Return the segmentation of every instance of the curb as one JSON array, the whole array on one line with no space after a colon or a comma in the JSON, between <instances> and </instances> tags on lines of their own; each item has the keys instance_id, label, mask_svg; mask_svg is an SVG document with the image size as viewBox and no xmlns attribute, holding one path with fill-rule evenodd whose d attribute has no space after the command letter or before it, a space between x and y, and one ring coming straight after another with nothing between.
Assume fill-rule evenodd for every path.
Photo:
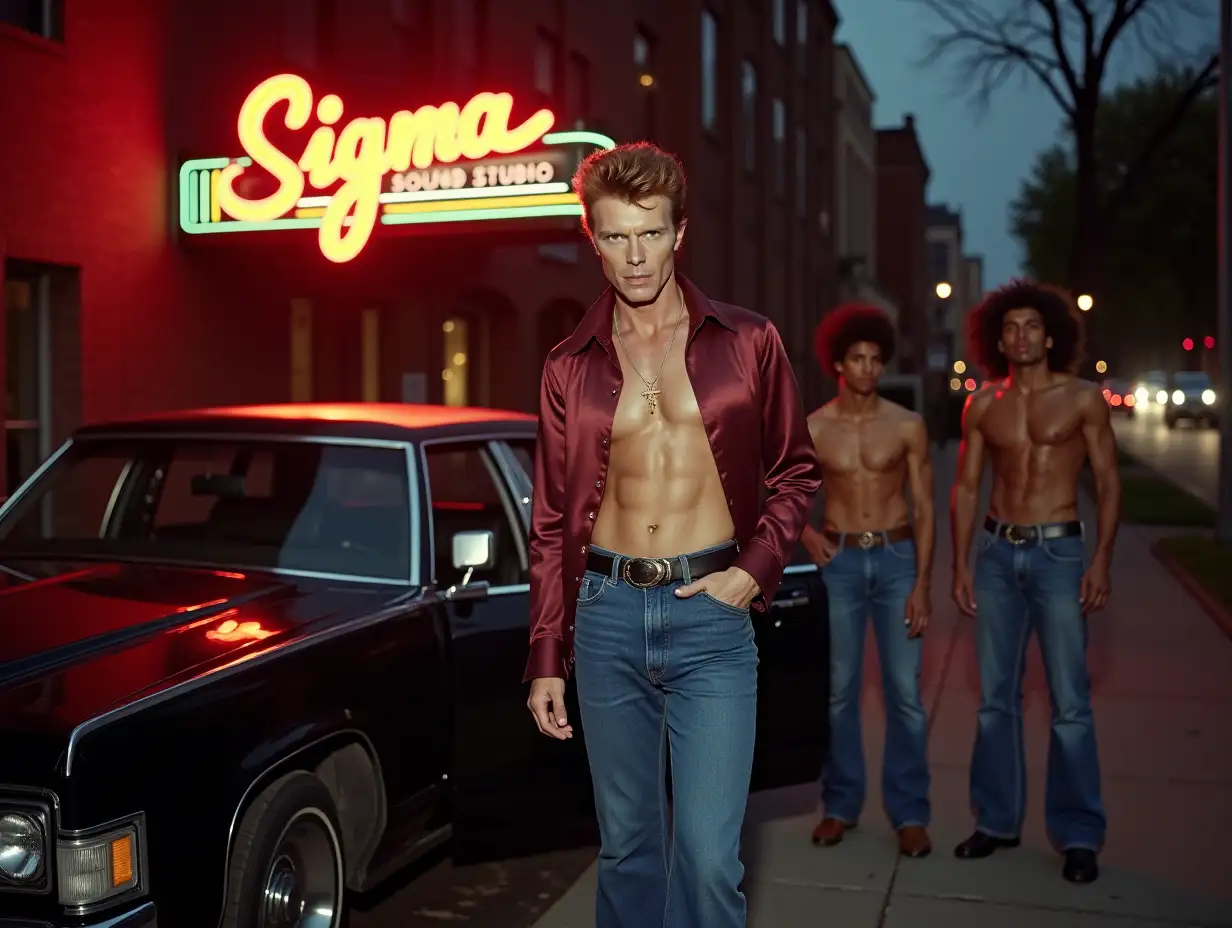
<instances>
[{"instance_id":1,"label":"curb","mask_svg":"<svg viewBox=\"0 0 1232 928\"><path fill-rule=\"evenodd\" d=\"M1232 641L1232 614L1197 582L1181 564L1161 548L1157 540L1149 546L1153 555L1181 584L1199 603L1212 620L1228 638Z\"/></svg>"}]
</instances>

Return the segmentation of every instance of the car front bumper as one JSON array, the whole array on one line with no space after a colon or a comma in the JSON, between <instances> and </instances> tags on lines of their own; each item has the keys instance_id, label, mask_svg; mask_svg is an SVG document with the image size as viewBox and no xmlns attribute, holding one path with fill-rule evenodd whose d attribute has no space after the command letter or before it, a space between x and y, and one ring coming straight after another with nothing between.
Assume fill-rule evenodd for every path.
<instances>
[{"instance_id":1,"label":"car front bumper","mask_svg":"<svg viewBox=\"0 0 1232 928\"><path fill-rule=\"evenodd\" d=\"M70 926L74 928L157 928L158 924L156 908L153 902L146 902L120 912L101 912L92 919L88 917L50 921L18 919L14 920L0 917L0 928L66 928Z\"/></svg>"}]
</instances>

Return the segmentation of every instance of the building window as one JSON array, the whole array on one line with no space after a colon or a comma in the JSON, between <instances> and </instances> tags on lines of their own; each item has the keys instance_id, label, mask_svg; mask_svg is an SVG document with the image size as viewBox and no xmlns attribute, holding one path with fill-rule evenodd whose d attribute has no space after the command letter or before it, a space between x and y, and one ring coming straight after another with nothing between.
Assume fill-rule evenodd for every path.
<instances>
[{"instance_id":1,"label":"building window","mask_svg":"<svg viewBox=\"0 0 1232 928\"><path fill-rule=\"evenodd\" d=\"M774 167L774 188L776 196L784 197L786 193L786 155L785 104L781 98L775 97L773 101L772 117L773 121L773 138L775 162Z\"/></svg>"},{"instance_id":2,"label":"building window","mask_svg":"<svg viewBox=\"0 0 1232 928\"><path fill-rule=\"evenodd\" d=\"M703 9L701 21L701 111L703 128L713 131L717 126L717 22L713 13Z\"/></svg>"},{"instance_id":3,"label":"building window","mask_svg":"<svg viewBox=\"0 0 1232 928\"><path fill-rule=\"evenodd\" d=\"M6 444L6 481L5 496L9 496L35 471L51 450L49 429L51 392L50 373L50 275L32 268L25 272L10 265L4 284L4 316L6 400L5 434Z\"/></svg>"},{"instance_id":4,"label":"building window","mask_svg":"<svg viewBox=\"0 0 1232 928\"><path fill-rule=\"evenodd\" d=\"M754 64L746 59L742 65L742 124L744 168L751 172L755 170L758 135L757 128L756 100L757 96L757 73Z\"/></svg>"},{"instance_id":5,"label":"building window","mask_svg":"<svg viewBox=\"0 0 1232 928\"><path fill-rule=\"evenodd\" d=\"M465 81L475 80L477 74L479 54L478 42L479 36L476 0L454 0L450 5L453 19L453 43L454 47L453 64L457 76Z\"/></svg>"},{"instance_id":6,"label":"building window","mask_svg":"<svg viewBox=\"0 0 1232 928\"><path fill-rule=\"evenodd\" d=\"M428 0L391 0L391 16L393 23L393 34L399 46L399 53L405 61L411 61L416 71L431 73L434 49L433 40L433 20ZM321 12L315 9L320 0L304 3L294 0L284 0L289 6L287 15L293 18L313 7L310 16L315 24ZM467 60L466 41L459 36L454 52L449 56L455 69L461 74ZM290 27L297 30L304 28L297 24ZM315 27L320 33L321 25Z\"/></svg>"},{"instance_id":7,"label":"building window","mask_svg":"<svg viewBox=\"0 0 1232 928\"><path fill-rule=\"evenodd\" d=\"M797 53L796 57L798 73L802 75L806 73L809 37L808 26L808 0L797 0L796 30L797 34Z\"/></svg>"},{"instance_id":8,"label":"building window","mask_svg":"<svg viewBox=\"0 0 1232 928\"><path fill-rule=\"evenodd\" d=\"M441 376L443 384L443 403L448 406L468 406L468 371L469 352L468 321L462 317L452 317L443 322L443 360Z\"/></svg>"},{"instance_id":9,"label":"building window","mask_svg":"<svg viewBox=\"0 0 1232 928\"><path fill-rule=\"evenodd\" d=\"M540 29L537 35L534 58L534 87L540 93L549 96L553 94L555 83L554 79L557 65L557 41L555 37Z\"/></svg>"},{"instance_id":10,"label":"building window","mask_svg":"<svg viewBox=\"0 0 1232 928\"><path fill-rule=\"evenodd\" d=\"M639 85L642 89L643 113L643 126L642 131L646 139L653 138L655 133L655 60L653 39L645 30L639 27L634 35L633 52L634 63Z\"/></svg>"},{"instance_id":11,"label":"building window","mask_svg":"<svg viewBox=\"0 0 1232 928\"><path fill-rule=\"evenodd\" d=\"M52 41L64 42L64 9L63 0L0 0L0 24L5 24Z\"/></svg>"},{"instance_id":12,"label":"building window","mask_svg":"<svg viewBox=\"0 0 1232 928\"><path fill-rule=\"evenodd\" d=\"M781 46L785 46L786 42L786 0L773 0L773 34L775 43Z\"/></svg>"},{"instance_id":13,"label":"building window","mask_svg":"<svg viewBox=\"0 0 1232 928\"><path fill-rule=\"evenodd\" d=\"M582 124L590 114L590 69L588 59L575 52L570 55L568 72L565 88L565 111L567 118Z\"/></svg>"},{"instance_id":14,"label":"building window","mask_svg":"<svg viewBox=\"0 0 1232 928\"><path fill-rule=\"evenodd\" d=\"M795 149L795 187L796 213L798 218L803 219L807 214L808 191L807 176L807 134L804 126L798 126L796 132Z\"/></svg>"}]
</instances>

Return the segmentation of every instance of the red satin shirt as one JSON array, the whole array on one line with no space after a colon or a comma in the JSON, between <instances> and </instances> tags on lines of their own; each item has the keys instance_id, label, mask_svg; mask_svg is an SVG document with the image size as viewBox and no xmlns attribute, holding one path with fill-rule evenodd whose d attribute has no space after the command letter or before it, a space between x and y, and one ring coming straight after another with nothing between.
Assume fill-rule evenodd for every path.
<instances>
[{"instance_id":1,"label":"red satin shirt","mask_svg":"<svg viewBox=\"0 0 1232 928\"><path fill-rule=\"evenodd\" d=\"M801 534L821 476L794 375L777 330L768 319L743 308L710 301L690 282L677 274L688 307L689 329L685 363L733 520L739 551L735 564L750 574L761 590L752 607L767 610ZM608 470L611 428L624 380L612 339L614 292L609 286L571 335L550 352L542 374L530 541L531 648L523 682L542 677L569 677L573 662L574 615L594 522L602 501ZM763 505L760 498L763 485L768 493Z\"/></svg>"}]
</instances>

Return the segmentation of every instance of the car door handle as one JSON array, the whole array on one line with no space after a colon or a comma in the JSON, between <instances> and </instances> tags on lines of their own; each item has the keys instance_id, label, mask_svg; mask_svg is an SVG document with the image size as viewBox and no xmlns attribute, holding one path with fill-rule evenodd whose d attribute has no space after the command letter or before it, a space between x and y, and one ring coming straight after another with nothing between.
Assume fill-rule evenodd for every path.
<instances>
[{"instance_id":1,"label":"car door handle","mask_svg":"<svg viewBox=\"0 0 1232 928\"><path fill-rule=\"evenodd\" d=\"M487 599L490 591L490 581L476 581L463 585L450 586L444 593L445 599L451 602L471 601Z\"/></svg>"},{"instance_id":2,"label":"car door handle","mask_svg":"<svg viewBox=\"0 0 1232 928\"><path fill-rule=\"evenodd\" d=\"M798 590L793 590L790 595L780 596L776 596L772 604L774 607L787 608L793 608L805 606L810 603L810 597L806 591Z\"/></svg>"}]
</instances>

